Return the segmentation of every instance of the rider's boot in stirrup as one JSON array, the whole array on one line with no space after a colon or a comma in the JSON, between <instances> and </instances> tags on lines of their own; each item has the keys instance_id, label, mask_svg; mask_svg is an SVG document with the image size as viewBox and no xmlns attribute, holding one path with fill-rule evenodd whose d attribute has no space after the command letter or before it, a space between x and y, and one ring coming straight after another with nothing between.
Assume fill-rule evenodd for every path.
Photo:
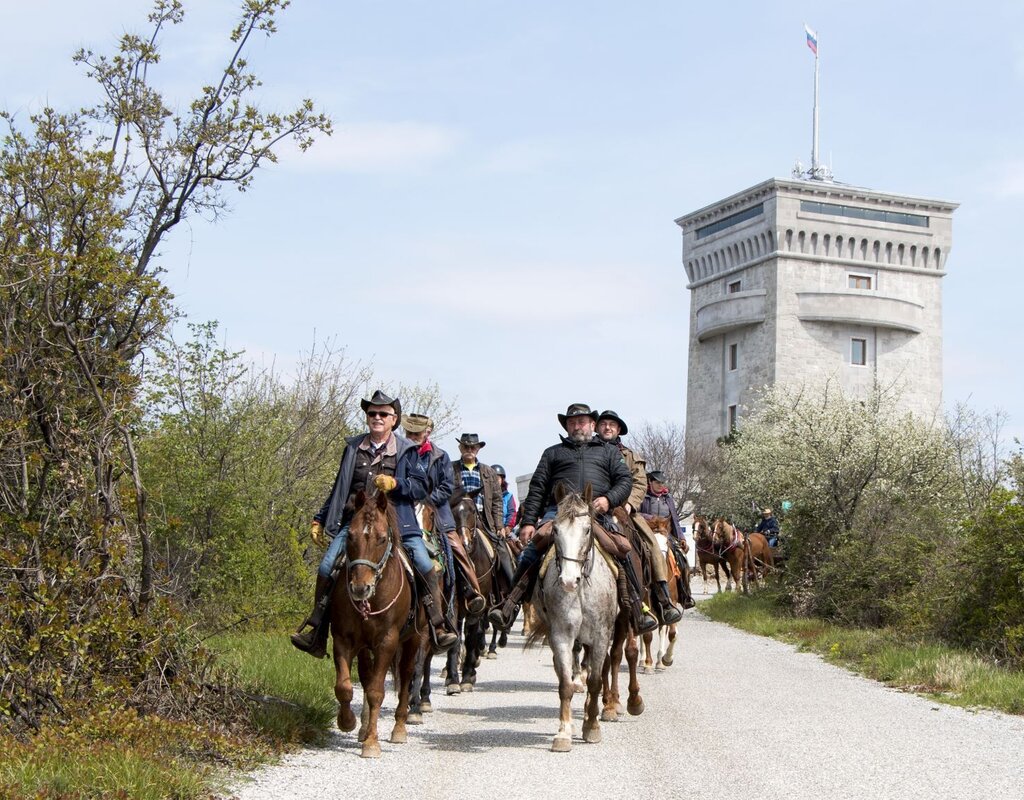
<instances>
[{"instance_id":1,"label":"rider's boot in stirrup","mask_svg":"<svg viewBox=\"0 0 1024 800\"><path fill-rule=\"evenodd\" d=\"M491 610L488 616L489 621L502 631L507 632L514 622L518 614L524 599L528 594L540 562L530 565L520 564L516 570L512 589L502 605Z\"/></svg>"},{"instance_id":2,"label":"rider's boot in stirrup","mask_svg":"<svg viewBox=\"0 0 1024 800\"><path fill-rule=\"evenodd\" d=\"M666 581L652 581L652 605L655 605L659 613L658 615L662 624L667 625L675 624L681 620L682 615L679 609L672 603Z\"/></svg>"},{"instance_id":3,"label":"rider's boot in stirrup","mask_svg":"<svg viewBox=\"0 0 1024 800\"><path fill-rule=\"evenodd\" d=\"M690 581L691 573L687 564L682 570L682 574L677 581L678 585L680 601L684 610L694 608L695 604L690 587Z\"/></svg>"},{"instance_id":4,"label":"rider's boot in stirrup","mask_svg":"<svg viewBox=\"0 0 1024 800\"><path fill-rule=\"evenodd\" d=\"M657 620L643 604L639 590L633 583L637 583L631 562L627 559L618 560L619 567L617 582L620 604L629 612L634 630L638 635L658 629L659 624Z\"/></svg>"},{"instance_id":5,"label":"rider's boot in stirrup","mask_svg":"<svg viewBox=\"0 0 1024 800\"><path fill-rule=\"evenodd\" d=\"M486 608L486 600L475 588L472 581L469 579L461 565L456 562L456 574L465 600L468 613L472 616L478 616L483 613Z\"/></svg>"},{"instance_id":6,"label":"rider's boot in stirrup","mask_svg":"<svg viewBox=\"0 0 1024 800\"><path fill-rule=\"evenodd\" d=\"M438 653L448 651L458 640L457 634L451 631L444 617L443 611L441 591L437 573L433 569L430 573L420 576L425 588L422 599L423 604L429 620L434 651Z\"/></svg>"},{"instance_id":7,"label":"rider's boot in stirrup","mask_svg":"<svg viewBox=\"0 0 1024 800\"><path fill-rule=\"evenodd\" d=\"M326 644L328 636L329 622L326 613L330 603L331 592L336 580L333 574L330 578L324 578L318 574L316 580L315 601L313 610L308 618L302 624L296 633L291 634L290 639L295 647L317 658L324 658L326 654ZM308 625L311 629L305 633L301 631Z\"/></svg>"}]
</instances>

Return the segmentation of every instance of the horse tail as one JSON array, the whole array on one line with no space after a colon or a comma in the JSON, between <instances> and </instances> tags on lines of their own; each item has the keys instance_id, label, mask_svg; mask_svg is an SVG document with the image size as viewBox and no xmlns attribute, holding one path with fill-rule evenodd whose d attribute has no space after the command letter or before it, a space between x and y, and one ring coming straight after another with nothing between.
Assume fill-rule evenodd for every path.
<instances>
[{"instance_id":1,"label":"horse tail","mask_svg":"<svg viewBox=\"0 0 1024 800\"><path fill-rule=\"evenodd\" d=\"M535 617L535 622L525 643L524 648L529 648L535 645L539 642L543 643L546 642L550 629L546 619L543 620Z\"/></svg>"}]
</instances>

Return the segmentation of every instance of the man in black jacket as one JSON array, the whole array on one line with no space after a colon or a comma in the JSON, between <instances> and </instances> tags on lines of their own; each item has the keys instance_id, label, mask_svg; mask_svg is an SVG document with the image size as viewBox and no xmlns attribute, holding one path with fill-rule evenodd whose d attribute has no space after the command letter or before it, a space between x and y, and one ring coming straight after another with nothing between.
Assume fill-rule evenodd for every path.
<instances>
[{"instance_id":1,"label":"man in black jacket","mask_svg":"<svg viewBox=\"0 0 1024 800\"><path fill-rule=\"evenodd\" d=\"M627 501L632 487L632 476L617 448L607 444L594 435L598 414L585 404L577 403L569 406L566 413L558 415L559 422L569 435L543 453L531 480L528 495L523 504L523 517L519 532L520 540L526 544L514 577L514 588L502 606L491 611L489 618L498 628L508 630L529 590L543 557L553 538L553 522L557 509L554 497L555 488L560 482L568 489L581 494L589 482L594 498L592 503L598 522L608 528L616 528L609 511ZM642 606L640 581L627 557L620 561L619 587L621 603L630 610L635 628L641 633L657 628L657 620Z\"/></svg>"}]
</instances>

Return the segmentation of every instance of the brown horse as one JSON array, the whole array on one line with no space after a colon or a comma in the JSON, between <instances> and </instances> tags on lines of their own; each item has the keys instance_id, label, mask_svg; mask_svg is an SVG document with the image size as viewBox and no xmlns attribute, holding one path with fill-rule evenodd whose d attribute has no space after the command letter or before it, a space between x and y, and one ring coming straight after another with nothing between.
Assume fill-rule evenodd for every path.
<instances>
[{"instance_id":1,"label":"brown horse","mask_svg":"<svg viewBox=\"0 0 1024 800\"><path fill-rule=\"evenodd\" d=\"M756 584L767 568L774 567L772 555L766 539L762 534L754 533L746 536L735 526L723 519L716 519L713 526L714 546L728 564L732 574L725 590L732 588L732 581L735 580L738 589L741 584L745 593L747 589L747 579L751 579Z\"/></svg>"},{"instance_id":2,"label":"brown horse","mask_svg":"<svg viewBox=\"0 0 1024 800\"><path fill-rule=\"evenodd\" d=\"M621 703L619 691L619 668L624 655L627 663L629 674L627 708L629 714L635 716L643 713L645 705L641 695L637 674L639 658L639 649L636 635L630 623L630 613L628 609L620 607L615 623L614 632L609 655L604 664L603 681L603 705L601 720L614 722L621 713ZM644 576L643 562L639 554L645 543L624 509L616 508L612 513L631 546L630 558L637 576ZM644 588L643 601L649 605L648 589ZM641 577L641 583L645 586L650 582Z\"/></svg>"},{"instance_id":3,"label":"brown horse","mask_svg":"<svg viewBox=\"0 0 1024 800\"><path fill-rule=\"evenodd\" d=\"M424 610L416 605L411 579L399 557L402 547L396 513L384 492L370 495L360 492L356 499L357 511L350 524L345 580L340 582L331 600L331 627L336 675L335 692L339 705L337 724L345 732L355 729L356 719L351 707L353 696L351 669L353 658L357 659L359 679L364 694L359 735L362 757L380 757L381 750L377 734L377 725L385 691L387 670L395 668L395 685L399 695L390 742L405 743L410 683L419 649L426 646L428 631Z\"/></svg>"},{"instance_id":4,"label":"brown horse","mask_svg":"<svg viewBox=\"0 0 1024 800\"><path fill-rule=\"evenodd\" d=\"M476 573L481 595L490 599L496 573L497 555L482 526L474 498L476 493L464 497L452 508L456 524L456 532ZM458 648L449 650L447 684L450 688L458 686L461 692L473 692L477 676L476 672L485 646L485 628L486 612L478 616L467 615L464 603L459 602L458 630L465 646L461 683L459 679Z\"/></svg>"},{"instance_id":5,"label":"brown horse","mask_svg":"<svg viewBox=\"0 0 1024 800\"><path fill-rule=\"evenodd\" d=\"M674 660L674 647L677 636L677 625L673 624L659 626L659 652L657 660L652 658L653 632L646 633L642 636L645 653L643 669L645 674L671 666ZM682 573L684 581L688 578L687 564L675 565L675 557L673 552L668 546L668 538L671 534L671 520L667 517L656 517L649 520L650 527L660 542L665 541L665 555L670 571L674 565ZM669 595L673 604L679 603L679 588L676 580L669 579L668 583Z\"/></svg>"},{"instance_id":6,"label":"brown horse","mask_svg":"<svg viewBox=\"0 0 1024 800\"><path fill-rule=\"evenodd\" d=\"M705 515L695 515L693 529L697 559L703 582L704 593L707 594L707 568L710 564L714 569L714 576L718 592L722 591L719 572L719 565L723 568L727 577L727 585L731 587L731 575L728 563L716 549L712 524Z\"/></svg>"}]
</instances>

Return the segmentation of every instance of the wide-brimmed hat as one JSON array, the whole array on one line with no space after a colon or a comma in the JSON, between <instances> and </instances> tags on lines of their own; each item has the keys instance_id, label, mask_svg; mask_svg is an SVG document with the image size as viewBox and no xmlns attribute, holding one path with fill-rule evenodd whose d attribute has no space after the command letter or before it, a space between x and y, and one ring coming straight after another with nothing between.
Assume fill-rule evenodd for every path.
<instances>
[{"instance_id":1,"label":"wide-brimmed hat","mask_svg":"<svg viewBox=\"0 0 1024 800\"><path fill-rule=\"evenodd\" d=\"M772 515L773 511L770 507L767 507L762 509L762 514L765 515Z\"/></svg>"},{"instance_id":2,"label":"wide-brimmed hat","mask_svg":"<svg viewBox=\"0 0 1024 800\"><path fill-rule=\"evenodd\" d=\"M480 440L478 434L474 433L462 433L459 439L457 440L458 444L466 446L474 446L482 448L486 445L486 442Z\"/></svg>"},{"instance_id":3,"label":"wide-brimmed hat","mask_svg":"<svg viewBox=\"0 0 1024 800\"><path fill-rule=\"evenodd\" d=\"M660 470L652 470L647 473L648 480L658 482L663 484L667 484L667 479L664 473Z\"/></svg>"},{"instance_id":4,"label":"wide-brimmed hat","mask_svg":"<svg viewBox=\"0 0 1024 800\"><path fill-rule=\"evenodd\" d=\"M414 433L418 433L428 429L433 429L434 425L430 417L420 414L412 413L403 415L401 419L402 426L407 432Z\"/></svg>"},{"instance_id":5,"label":"wide-brimmed hat","mask_svg":"<svg viewBox=\"0 0 1024 800\"><path fill-rule=\"evenodd\" d=\"M625 422L615 411L609 410L604 410L598 417L597 421L598 423L606 419L610 419L616 422L620 428L619 434L624 435L628 433L628 428Z\"/></svg>"},{"instance_id":6,"label":"wide-brimmed hat","mask_svg":"<svg viewBox=\"0 0 1024 800\"><path fill-rule=\"evenodd\" d=\"M390 397L378 389L373 394L371 398L361 400L361 407L364 413L371 406L393 406L397 420L402 418L401 404L399 399Z\"/></svg>"},{"instance_id":7,"label":"wide-brimmed hat","mask_svg":"<svg viewBox=\"0 0 1024 800\"><path fill-rule=\"evenodd\" d=\"M598 417L598 413L591 409L589 405L580 403L574 403L568 406L566 413L557 415L559 421L563 428L567 430L567 419L580 416L590 416L596 424Z\"/></svg>"}]
</instances>

